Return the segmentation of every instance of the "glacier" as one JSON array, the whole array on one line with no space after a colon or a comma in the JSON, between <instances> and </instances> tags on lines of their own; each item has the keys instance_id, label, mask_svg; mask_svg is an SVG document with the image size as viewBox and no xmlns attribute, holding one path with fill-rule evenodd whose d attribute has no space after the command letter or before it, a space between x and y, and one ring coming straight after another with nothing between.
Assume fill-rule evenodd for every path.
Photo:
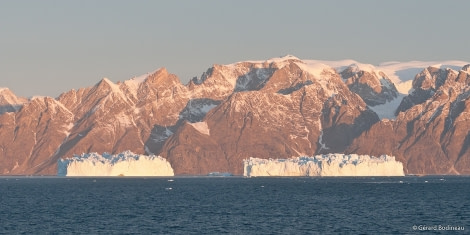
<instances>
[{"instance_id":1,"label":"glacier","mask_svg":"<svg viewBox=\"0 0 470 235\"><path fill-rule=\"evenodd\" d=\"M287 159L269 159L251 158L243 160L244 168L244 177L269 176L404 176L403 164L395 159L393 156L383 155L379 157L364 155L351 154L347 155L343 154L324 154L326 155L306 156L298 157Z\"/></svg>"},{"instance_id":2,"label":"glacier","mask_svg":"<svg viewBox=\"0 0 470 235\"><path fill-rule=\"evenodd\" d=\"M97 153L88 153L80 155L75 155L71 158L63 159L58 159L58 176L174 176L174 172L169 162L165 159L159 156L151 155L150 156L135 154L130 151L126 151L115 155L105 153L101 155Z\"/></svg>"}]
</instances>

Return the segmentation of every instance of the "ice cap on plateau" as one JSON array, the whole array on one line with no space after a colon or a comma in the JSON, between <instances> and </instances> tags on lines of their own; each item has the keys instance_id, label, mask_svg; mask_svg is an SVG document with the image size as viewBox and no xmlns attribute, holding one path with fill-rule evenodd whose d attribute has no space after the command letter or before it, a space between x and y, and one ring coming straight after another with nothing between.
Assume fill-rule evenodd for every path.
<instances>
[{"instance_id":1,"label":"ice cap on plateau","mask_svg":"<svg viewBox=\"0 0 470 235\"><path fill-rule=\"evenodd\" d=\"M286 54L286 55L280 57L274 58L272 58L266 61L271 61L275 62L278 61L293 60L299 60L300 62L301 58L300 60L299 58L295 56L290 54Z\"/></svg>"},{"instance_id":2,"label":"ice cap on plateau","mask_svg":"<svg viewBox=\"0 0 470 235\"><path fill-rule=\"evenodd\" d=\"M273 63L277 65L277 67L281 68L287 64L288 64L289 61L302 61L302 60L295 56L291 55L286 55L284 56L271 58L266 60L254 60L240 61L230 64L224 65L228 67L233 67L238 64L246 63L259 64L271 64Z\"/></svg>"}]
</instances>

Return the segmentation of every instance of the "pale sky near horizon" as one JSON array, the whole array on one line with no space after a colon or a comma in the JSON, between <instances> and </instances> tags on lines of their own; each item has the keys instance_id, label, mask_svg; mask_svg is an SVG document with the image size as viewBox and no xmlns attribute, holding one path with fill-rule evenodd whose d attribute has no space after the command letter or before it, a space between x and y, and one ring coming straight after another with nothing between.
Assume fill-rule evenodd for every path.
<instances>
[{"instance_id":1,"label":"pale sky near horizon","mask_svg":"<svg viewBox=\"0 0 470 235\"><path fill-rule=\"evenodd\" d=\"M267 0L252 1L244 0L229 1L207 0L194 1L108 0L23 0L0 0L0 87L8 87L17 95L28 97L35 95L56 96L73 88L90 87L106 77L115 82L125 80L164 67L176 74L185 85L191 77L199 76L214 64L227 64L245 60L264 60L289 54L305 59L330 60L353 59L363 63L377 64L389 61L434 60L457 60L470 61L470 36L468 12L470 8L470 1L460 0L443 1L429 0L390 1L370 0L279 1Z\"/></svg>"}]
</instances>

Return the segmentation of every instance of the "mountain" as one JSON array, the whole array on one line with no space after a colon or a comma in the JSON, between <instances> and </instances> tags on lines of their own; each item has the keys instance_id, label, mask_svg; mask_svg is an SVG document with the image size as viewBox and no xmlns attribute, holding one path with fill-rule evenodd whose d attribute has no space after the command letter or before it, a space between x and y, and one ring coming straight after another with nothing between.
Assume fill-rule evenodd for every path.
<instances>
[{"instance_id":1,"label":"mountain","mask_svg":"<svg viewBox=\"0 0 470 235\"><path fill-rule=\"evenodd\" d=\"M365 154L384 152L395 156L404 163L408 173L421 174L470 174L470 121L469 117L470 107L470 81L469 66L467 65L459 71L429 67L425 69L414 78L413 85L414 91L404 98L396 111L398 115L394 121L383 121L375 124L367 132L356 138L346 151ZM381 146L380 150L375 146Z\"/></svg>"},{"instance_id":2,"label":"mountain","mask_svg":"<svg viewBox=\"0 0 470 235\"><path fill-rule=\"evenodd\" d=\"M18 110L23 104L27 102L27 99L21 97L17 97L12 91L7 88L0 88L0 115L5 113L8 112L14 112Z\"/></svg>"},{"instance_id":3,"label":"mountain","mask_svg":"<svg viewBox=\"0 0 470 235\"><path fill-rule=\"evenodd\" d=\"M17 97L6 89L0 90L0 104L4 111L0 112L0 174L57 174L57 161L61 159L92 152L116 154L129 150L137 154L158 154L169 161L176 175L205 175L211 172L229 172L239 175L243 174L243 160L251 157L264 158L284 158L329 153L355 153L379 156L383 154L394 155L403 163L406 173L427 174L443 173L454 174L468 174L470 153L467 146L470 144L466 118L469 67L459 61L430 62L386 63L377 66L362 64L352 60L336 61L301 60L291 55L262 61L247 61L224 65L214 65L200 76L183 85L176 75L169 73L165 68L122 82L115 83L105 78L93 86L63 93L58 98L36 97L28 100Z\"/></svg>"},{"instance_id":4,"label":"mountain","mask_svg":"<svg viewBox=\"0 0 470 235\"><path fill-rule=\"evenodd\" d=\"M341 152L353 139L379 120L378 116L367 107L360 97L351 92L334 69L321 64L309 65L296 58L288 58L268 61L261 63L242 63L226 66L213 66L211 75L199 84L193 85L194 89L202 89L206 86L211 86L212 82L227 79L227 84L231 84L232 93L217 106L209 111L201 121L196 123L184 122L165 143L160 151L161 155L168 159L175 169L175 174L206 174L211 171L230 172L242 175L242 160L254 156L265 158L276 157L287 157L326 152ZM241 73L239 71L248 67L250 69ZM237 74L230 78L227 74Z\"/></svg>"}]
</instances>

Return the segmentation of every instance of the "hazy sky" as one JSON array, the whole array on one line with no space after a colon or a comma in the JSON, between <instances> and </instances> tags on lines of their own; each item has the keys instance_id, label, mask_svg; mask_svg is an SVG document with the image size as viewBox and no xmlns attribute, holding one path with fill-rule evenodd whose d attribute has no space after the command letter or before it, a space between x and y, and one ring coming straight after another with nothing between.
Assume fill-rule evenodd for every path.
<instances>
[{"instance_id":1,"label":"hazy sky","mask_svg":"<svg viewBox=\"0 0 470 235\"><path fill-rule=\"evenodd\" d=\"M328 0L284 1L242 1L200 0L196 1L92 0L20 0L0 0L0 87L8 87L19 96L46 95L55 97L62 92L75 88L92 86L105 76L115 82L125 80L164 67L179 77L184 84L192 77L198 76L213 64L226 64L244 60L261 60L292 54L302 59L336 60L341 59L354 59L363 63L376 64L387 61L434 60L459 60L470 61L469 1L402 0L338 1Z\"/></svg>"}]
</instances>

